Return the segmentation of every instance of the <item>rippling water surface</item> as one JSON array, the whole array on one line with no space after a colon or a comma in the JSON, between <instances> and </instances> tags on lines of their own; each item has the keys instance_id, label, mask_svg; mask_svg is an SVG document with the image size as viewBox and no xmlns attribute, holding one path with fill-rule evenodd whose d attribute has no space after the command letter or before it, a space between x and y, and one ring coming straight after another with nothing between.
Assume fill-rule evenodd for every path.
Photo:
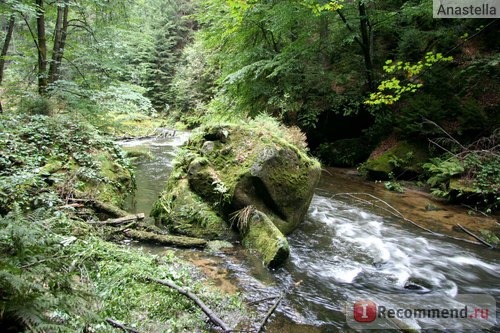
<instances>
[{"instance_id":1,"label":"rippling water surface","mask_svg":"<svg viewBox=\"0 0 500 333\"><path fill-rule=\"evenodd\" d=\"M258 260L240 248L215 255L197 254L199 256L212 257L229 272L227 278L236 283L250 302L285 293L285 298L269 327L269 332L343 332L354 331L347 326L344 311L347 301L376 293L389 294L434 294L452 298L458 294L490 294L498 298L500 294L500 259L499 252L432 235L401 220L381 213L370 207L362 207L356 202L332 196L336 189L348 190L355 186L360 190L352 181L325 174L312 202L305 221L289 238L291 255L284 267L272 272L264 269ZM137 163L137 182L138 188L133 206L139 211L148 211L164 185L171 167L171 160L180 144L188 137L186 133L174 140L133 142L127 145L143 145L149 147L156 158L149 161L144 160ZM256 302L264 313L273 301ZM360 189L369 192L370 187Z\"/></svg>"}]
</instances>

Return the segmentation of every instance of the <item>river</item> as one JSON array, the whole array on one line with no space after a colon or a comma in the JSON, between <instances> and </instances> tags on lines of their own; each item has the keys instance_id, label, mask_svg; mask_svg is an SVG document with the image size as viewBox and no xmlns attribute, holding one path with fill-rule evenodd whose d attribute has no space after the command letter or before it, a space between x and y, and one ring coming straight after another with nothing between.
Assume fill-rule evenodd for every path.
<instances>
[{"instance_id":1,"label":"river","mask_svg":"<svg viewBox=\"0 0 500 333\"><path fill-rule=\"evenodd\" d=\"M462 210L434 202L428 197L422 194L409 193L402 195L385 191L380 187L334 169L330 169L323 173L304 223L289 237L291 255L285 266L273 271L263 268L260 262L239 246L214 253L195 251L179 251L178 254L196 264L219 285L228 292L240 291L248 302L253 302L275 295L285 294L284 299L268 326L267 332L355 332L347 325L344 311L347 302L360 297L370 297L373 293L390 294L437 294L452 298L458 294L492 294L497 300L500 295L500 256L498 251L430 234L375 207L360 204L352 198L335 194L347 192L362 192L376 195L419 223L428 227L437 223L433 218L450 221L457 219L462 223L471 223L478 217L472 217ZM188 134L182 133L175 138L160 140L139 140L121 143L127 149L149 149L153 155L152 159L142 159L136 162L136 174L137 190L128 207L131 211L148 213L164 185L172 166L172 160L180 144L187 139ZM258 311L266 312L273 300L257 302ZM439 208L428 213L423 206L430 201ZM149 248L160 254L165 248Z\"/></svg>"}]
</instances>

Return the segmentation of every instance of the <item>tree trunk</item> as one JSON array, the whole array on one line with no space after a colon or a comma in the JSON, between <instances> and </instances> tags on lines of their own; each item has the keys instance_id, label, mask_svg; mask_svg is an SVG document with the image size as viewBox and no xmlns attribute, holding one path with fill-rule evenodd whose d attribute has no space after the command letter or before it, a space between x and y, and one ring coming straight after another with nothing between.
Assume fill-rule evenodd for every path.
<instances>
[{"instance_id":1,"label":"tree trunk","mask_svg":"<svg viewBox=\"0 0 500 333\"><path fill-rule=\"evenodd\" d=\"M48 79L48 83L53 83L59 79L60 66L64 53L64 49L66 40L68 24L68 16L69 8L67 0L63 6L58 6L57 16L54 37L54 43L52 56L52 60L50 64Z\"/></svg>"},{"instance_id":2,"label":"tree trunk","mask_svg":"<svg viewBox=\"0 0 500 333\"><path fill-rule=\"evenodd\" d=\"M44 8L44 4L43 0L36 0L37 10L37 29L38 51L38 90L40 95L45 95L47 90L48 83L47 72L47 49L46 40L45 23Z\"/></svg>"},{"instance_id":3,"label":"tree trunk","mask_svg":"<svg viewBox=\"0 0 500 333\"><path fill-rule=\"evenodd\" d=\"M5 57L7 54L9 48L10 42L12 38L15 21L15 17L16 16L12 15L9 20L8 24L7 31L3 45L0 56L0 85L1 85L3 81L5 62Z\"/></svg>"},{"instance_id":4,"label":"tree trunk","mask_svg":"<svg viewBox=\"0 0 500 333\"><path fill-rule=\"evenodd\" d=\"M185 248L205 248L207 245L207 241L203 239L184 236L168 235L164 235L146 231L141 231L132 229L124 231L125 235L129 237L139 241L155 243L170 246Z\"/></svg>"},{"instance_id":5,"label":"tree trunk","mask_svg":"<svg viewBox=\"0 0 500 333\"><path fill-rule=\"evenodd\" d=\"M8 23L7 31L3 45L0 55L0 85L2 84L4 75L5 61L5 57L7 54L9 48L10 42L12 38L15 21L15 17L16 16L12 15L11 16ZM3 109L1 101L0 102L0 113L2 113Z\"/></svg>"},{"instance_id":6,"label":"tree trunk","mask_svg":"<svg viewBox=\"0 0 500 333\"><path fill-rule=\"evenodd\" d=\"M371 30L368 18L365 4L359 0L358 7L360 22L361 42L365 68L366 78L367 84L370 91L374 91L373 68L371 40L370 36L371 34Z\"/></svg>"},{"instance_id":7,"label":"tree trunk","mask_svg":"<svg viewBox=\"0 0 500 333\"><path fill-rule=\"evenodd\" d=\"M329 20L327 16L323 14L320 18L319 26L320 48L320 52L323 66L326 70L330 69L331 65L331 61L329 52L328 51L328 41L330 32L329 25Z\"/></svg>"}]
</instances>

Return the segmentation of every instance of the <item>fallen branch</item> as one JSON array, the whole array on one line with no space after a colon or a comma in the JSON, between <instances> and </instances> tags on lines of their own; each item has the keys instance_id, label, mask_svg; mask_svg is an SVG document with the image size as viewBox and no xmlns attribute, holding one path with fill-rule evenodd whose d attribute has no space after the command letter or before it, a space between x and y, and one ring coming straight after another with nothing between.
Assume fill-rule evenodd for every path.
<instances>
[{"instance_id":1,"label":"fallen branch","mask_svg":"<svg viewBox=\"0 0 500 333\"><path fill-rule=\"evenodd\" d=\"M58 209L75 208L81 208L85 207L85 205L78 203L71 203L73 204L69 204L63 205L58 207Z\"/></svg>"},{"instance_id":2,"label":"fallen branch","mask_svg":"<svg viewBox=\"0 0 500 333\"><path fill-rule=\"evenodd\" d=\"M190 247L202 248L206 247L207 241L203 239L191 237L168 235L164 235L158 234L151 232L129 229L124 231L125 235L131 238L141 241L151 242L158 243L163 245L167 245L179 247L185 247L192 248Z\"/></svg>"},{"instance_id":3,"label":"fallen branch","mask_svg":"<svg viewBox=\"0 0 500 333\"><path fill-rule=\"evenodd\" d=\"M257 304L262 302L270 300L274 300L280 297L279 295L277 296L273 296L260 299L246 303L249 305Z\"/></svg>"},{"instance_id":4,"label":"fallen branch","mask_svg":"<svg viewBox=\"0 0 500 333\"><path fill-rule=\"evenodd\" d=\"M173 289L192 300L207 316L212 323L217 326L221 328L224 332L228 332L232 331L224 321L223 321L210 309L194 294L178 286L174 283L170 281L166 280L160 280L148 277L146 277L146 281L155 282Z\"/></svg>"},{"instance_id":5,"label":"fallen branch","mask_svg":"<svg viewBox=\"0 0 500 333\"><path fill-rule=\"evenodd\" d=\"M475 208L469 205L463 204L461 205L473 211L474 212L479 213L484 216L489 218L490 216L487 214L478 209Z\"/></svg>"},{"instance_id":6,"label":"fallen branch","mask_svg":"<svg viewBox=\"0 0 500 333\"><path fill-rule=\"evenodd\" d=\"M483 244L491 248L494 248L494 246L484 240L480 237L476 235L464 227L459 224L457 224L458 227L469 235L471 236Z\"/></svg>"},{"instance_id":7,"label":"fallen branch","mask_svg":"<svg viewBox=\"0 0 500 333\"><path fill-rule=\"evenodd\" d=\"M350 197L360 202L371 206L375 206L398 218L399 218L419 228L436 236L443 237L455 240L466 242L471 244L480 245L481 243L457 237L447 235L436 232L424 227L409 219L404 216L404 215L391 205L385 201L373 195L368 193L361 192L359 193L339 193L332 195L332 198L336 196L342 196L342 195ZM364 195L369 197L383 204L387 207L385 207L378 205L371 201L357 197L356 195Z\"/></svg>"},{"instance_id":8,"label":"fallen branch","mask_svg":"<svg viewBox=\"0 0 500 333\"><path fill-rule=\"evenodd\" d=\"M131 223L127 224L124 226L120 228L116 229L111 232L111 234L121 233L133 226L133 225L137 223L137 221L132 221Z\"/></svg>"},{"instance_id":9,"label":"fallen branch","mask_svg":"<svg viewBox=\"0 0 500 333\"><path fill-rule=\"evenodd\" d=\"M100 212L114 218L118 218L123 217L129 215L129 213L114 205L100 201L95 199L83 198L69 198L68 201L75 203L83 203L91 206L96 212Z\"/></svg>"},{"instance_id":10,"label":"fallen branch","mask_svg":"<svg viewBox=\"0 0 500 333\"><path fill-rule=\"evenodd\" d=\"M261 323L256 332L257 333L261 333L263 330L268 320L277 308L279 304L282 300L284 298L284 294L281 294L280 296L276 298L276 300L273 305L269 310L264 318Z\"/></svg>"},{"instance_id":11,"label":"fallen branch","mask_svg":"<svg viewBox=\"0 0 500 333\"><path fill-rule=\"evenodd\" d=\"M104 225L113 226L125 224L132 221L137 222L135 221L141 220L145 218L145 214L144 213L141 213L137 214L129 215L119 218L113 219L109 219L105 221L95 222L87 222L88 224L97 225Z\"/></svg>"},{"instance_id":12,"label":"fallen branch","mask_svg":"<svg viewBox=\"0 0 500 333\"><path fill-rule=\"evenodd\" d=\"M116 328L122 329L124 332L135 333L140 333L140 332L132 328L128 327L117 321L110 318L106 318L106 322L107 322L112 326Z\"/></svg>"}]
</instances>

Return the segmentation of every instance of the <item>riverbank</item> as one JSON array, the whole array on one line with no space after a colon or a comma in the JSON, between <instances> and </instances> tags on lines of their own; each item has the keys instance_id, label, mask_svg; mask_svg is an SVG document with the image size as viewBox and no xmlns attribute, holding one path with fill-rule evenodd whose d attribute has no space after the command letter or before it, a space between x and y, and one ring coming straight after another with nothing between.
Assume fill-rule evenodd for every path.
<instances>
[{"instance_id":1,"label":"riverbank","mask_svg":"<svg viewBox=\"0 0 500 333\"><path fill-rule=\"evenodd\" d=\"M248 318L238 294L223 293L200 269L171 253L160 256L109 241L121 229L103 226L95 223L123 212L119 209L133 186L133 173L129 159L124 151L80 117L63 115L48 116L15 114L0 115L0 127L3 134L0 140L0 259L1 274L0 327L3 332L35 331L39 330L113 332L117 323L140 332L176 331L180 332L207 331L209 327L201 310L177 291L149 282L147 278L168 280L196 294L233 327Z\"/></svg>"},{"instance_id":2,"label":"riverbank","mask_svg":"<svg viewBox=\"0 0 500 333\"><path fill-rule=\"evenodd\" d=\"M477 292L477 280L481 279L481 292L489 293L497 287L496 273L498 252L486 248L434 235L424 231L375 207L360 205L351 198L343 196L332 197L340 193L364 192L381 198L402 211L410 193L400 194L386 190L381 182L367 182L353 169L325 169L305 221L288 237L291 248L291 256L280 269L272 270L265 269L259 259L238 244L216 251L182 250L176 251L176 255L194 264L211 277L216 285L229 292L238 292L247 304L261 312L267 312L274 300L265 300L271 296L286 295L266 329L270 332L318 332L347 331L344 311L347 298L370 292L395 293L408 293L407 283L426 292L453 294L458 288L463 292ZM146 151L152 155L152 159L137 159L134 164L137 175L138 190L134 206L135 212L148 211L162 189L166 176L171 172L172 162L178 148L185 136L181 134L178 138L137 140L126 141L126 149ZM146 249L155 254L162 255L170 250L160 246L151 246ZM421 193L423 199L429 199L430 205L434 202L430 195ZM413 219L411 207L404 214ZM424 206L415 204L412 208L416 211ZM441 203L447 209L448 205Z\"/></svg>"},{"instance_id":3,"label":"riverbank","mask_svg":"<svg viewBox=\"0 0 500 333\"><path fill-rule=\"evenodd\" d=\"M479 236L486 239L485 235L500 235L500 227L498 215L487 215L473 210L469 207L456 205L435 197L423 189L419 188L413 183L407 183L403 193L386 190L383 182L366 181L355 169L337 168L325 168L322 177L323 190L338 194L343 193L368 193L386 202L392 206L406 218L425 228L437 233L445 234L451 237L464 239L468 241L478 243L478 240L468 234L458 227L459 224ZM386 211L380 209L381 215L391 215ZM378 202L380 207L387 208L384 203ZM400 223L406 223L402 219Z\"/></svg>"}]
</instances>

